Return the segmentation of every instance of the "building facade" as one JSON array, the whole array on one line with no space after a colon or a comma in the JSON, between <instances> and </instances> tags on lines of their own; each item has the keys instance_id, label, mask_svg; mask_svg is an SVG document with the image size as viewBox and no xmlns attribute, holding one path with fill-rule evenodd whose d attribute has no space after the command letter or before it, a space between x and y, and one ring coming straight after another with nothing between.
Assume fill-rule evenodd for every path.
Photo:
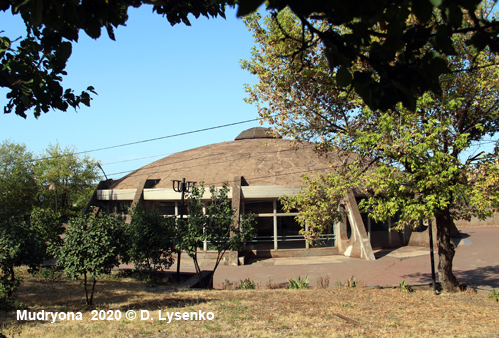
<instances>
[{"instance_id":1,"label":"building facade","mask_svg":"<svg viewBox=\"0 0 499 338\"><path fill-rule=\"evenodd\" d=\"M388 223L376 223L369 219L368 214L362 214L358 211L357 202L363 196L350 193L342 207L345 211L345 221L327 230L320 239L321 247L311 248L300 233L300 226L294 219L297 213L284 213L279 198L283 195L296 195L302 185L302 174L329 173L334 166L342 161L338 154L330 153L321 157L314 151L315 145L311 143L300 143L298 147L289 140L271 137L266 128L253 128L242 132L234 141L213 144L173 154L143 167L118 180L108 180L100 183L89 205L95 206L107 212L126 215L130 209L140 202L144 208L154 209L164 216L179 215L181 194L173 189L172 180L204 182L205 187L213 186L218 187L225 183L231 188L229 194L233 207L241 213L253 213L256 217L257 236L246 243L246 251L253 255L270 257L342 254L370 259L374 259L371 242L374 247L405 245L408 241L400 233L391 231ZM207 251L207 243L203 249Z\"/></svg>"}]
</instances>

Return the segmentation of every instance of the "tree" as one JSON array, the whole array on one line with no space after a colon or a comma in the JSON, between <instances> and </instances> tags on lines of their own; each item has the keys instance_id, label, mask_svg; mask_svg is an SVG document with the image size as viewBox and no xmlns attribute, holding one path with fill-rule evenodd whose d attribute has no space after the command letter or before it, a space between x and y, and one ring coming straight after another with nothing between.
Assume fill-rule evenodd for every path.
<instances>
[{"instance_id":1,"label":"tree","mask_svg":"<svg viewBox=\"0 0 499 338\"><path fill-rule=\"evenodd\" d=\"M139 205L133 210L131 223L127 229L127 233L129 244L127 253L130 261L139 269L152 273L169 269L173 262L172 253L174 246L174 239L175 223L173 218L166 218L160 215L157 211L144 209Z\"/></svg>"},{"instance_id":2,"label":"tree","mask_svg":"<svg viewBox=\"0 0 499 338\"><path fill-rule=\"evenodd\" d=\"M64 228L61 221L61 215L50 209L43 209L39 207L34 207L31 213L30 222L31 227L39 236L43 244L44 252L43 256L45 260L49 260L55 258L64 242L61 236L64 232Z\"/></svg>"},{"instance_id":3,"label":"tree","mask_svg":"<svg viewBox=\"0 0 499 338\"><path fill-rule=\"evenodd\" d=\"M96 39L101 36L101 29L105 29L110 39L115 40L114 29L125 25L128 18L128 8L139 7L146 4L151 5L154 12L163 16L173 25L181 22L190 25L188 17L191 13L197 18L201 15L208 17L224 16L225 5L234 1L208 0L174 1L160 0L113 0L79 1L75 0L65 1L26 1L0 0L0 11L10 11L24 21L26 28L26 36L14 46L15 41L5 36L0 36L0 86L9 90L7 96L8 102L4 109L5 113L14 113L25 118L27 111L33 109L35 118L52 109L65 111L70 107L76 109L82 104L89 106L91 98L90 94L95 92L91 85L77 96L71 88L63 89L62 78L66 73L65 68L72 51L72 44L78 42L80 31L84 31L90 37Z\"/></svg>"},{"instance_id":4,"label":"tree","mask_svg":"<svg viewBox=\"0 0 499 338\"><path fill-rule=\"evenodd\" d=\"M189 217L181 221L179 228L181 232L182 246L193 259L195 267L201 286L204 287L204 283L197 258L197 252L198 248L202 247L204 241L208 241L210 248L217 251L217 255L210 282L212 284L214 274L225 253L232 250L237 251L241 250L247 240L255 236L254 219L253 215L245 215L240 217L240 219L233 219L236 212L232 207L231 202L228 198L228 192L229 190L225 184L219 189L212 187L210 188L211 198L206 208L202 200L205 190L203 183L199 186L194 186L188 196L189 201L188 206Z\"/></svg>"},{"instance_id":5,"label":"tree","mask_svg":"<svg viewBox=\"0 0 499 338\"><path fill-rule=\"evenodd\" d=\"M417 0L393 1L379 0L361 3L349 0L304 2L297 0L270 0L265 2L267 9L274 10L274 15L288 7L295 14L299 24L296 28L303 33L292 36L297 48L292 52L296 55L307 54L310 48L314 49L317 44L322 44L332 76L338 85L344 87L348 86L358 94L370 109L384 111L395 107L400 101L405 108L414 111L418 100L425 92L431 92L439 98L442 94L440 76L457 70L449 67L447 58L458 54L454 46L453 38L466 34L464 43L472 48L475 55L487 47L496 55L499 51L499 21L485 8L490 6L487 1L475 0L445 1L435 0L423 1ZM253 12L264 3L263 0L240 0L238 10L238 16L244 16ZM359 69L358 64L368 66Z\"/></svg>"},{"instance_id":6,"label":"tree","mask_svg":"<svg viewBox=\"0 0 499 338\"><path fill-rule=\"evenodd\" d=\"M63 267L65 272L70 278L76 279L83 274L84 284L87 305L92 305L96 282L99 276L110 273L112 268L118 266L120 262L119 257L125 253L127 243L125 235L123 222L110 215L99 215L95 217L87 215L82 215L72 219L66 232L64 247L61 248L57 265ZM91 290L89 290L88 281L89 277L93 279Z\"/></svg>"},{"instance_id":7,"label":"tree","mask_svg":"<svg viewBox=\"0 0 499 338\"><path fill-rule=\"evenodd\" d=\"M454 220L489 216L497 205L498 196L496 192L498 169L497 157L498 147L473 154L473 148L489 141L499 130L499 84L495 80L499 74L496 53L485 47L479 54L467 43L470 33L455 34L451 42L456 54L443 59L452 73L438 77L443 94L424 93L417 101L413 111L398 104L387 110L372 110L348 89L331 82L326 74L327 48L325 52L318 46L307 53L293 54L295 43L309 37L298 34L301 21L288 11L282 11L266 20L267 30L260 25L258 15L247 20L259 47L254 50L252 60L243 63L243 67L259 75L260 83L249 89L249 101L258 104L261 117L274 124L278 133L304 141L316 141L321 152L335 151L346 157L342 164L331 169L334 174L310 180L310 186L297 197L289 199L289 207L301 206L303 215L311 212L315 202L329 200L330 205L337 205L346 192L353 187L362 187L366 197L359 207L369 210L374 220L385 220L400 212L399 227L416 224L421 219L436 219L439 260L439 278L447 291L455 290L458 283L452 272L454 249L450 232L455 229ZM366 65L358 64L352 70L363 69ZM345 106L343 102L347 96L352 103ZM311 229L320 234L320 225ZM279 116L270 115L278 110ZM334 212L331 217L339 217Z\"/></svg>"},{"instance_id":8,"label":"tree","mask_svg":"<svg viewBox=\"0 0 499 338\"><path fill-rule=\"evenodd\" d=\"M5 141L0 144L0 274L0 298L8 303L12 302L15 291L20 284L20 279L16 278L14 268L23 265L35 268L45 258L45 249L44 242L36 228L30 227L25 221L31 213L36 200L38 188L33 168L33 155L27 150L25 145Z\"/></svg>"},{"instance_id":9,"label":"tree","mask_svg":"<svg viewBox=\"0 0 499 338\"><path fill-rule=\"evenodd\" d=\"M38 189L32 166L33 156L26 148L25 144L17 144L9 141L5 141L0 144L0 219L3 223L8 221L13 217L21 220L25 216L30 214L32 206L35 202L36 193Z\"/></svg>"},{"instance_id":10,"label":"tree","mask_svg":"<svg viewBox=\"0 0 499 338\"><path fill-rule=\"evenodd\" d=\"M98 165L97 161L87 156L82 157L78 156L75 147L67 147L62 150L58 143L55 145L49 145L42 157L36 163L35 169L40 187L40 193L46 197L43 203L44 208L53 210L56 213L60 213L62 221L66 221L71 217L78 215L83 211L94 190L96 181L100 178Z\"/></svg>"},{"instance_id":11,"label":"tree","mask_svg":"<svg viewBox=\"0 0 499 338\"><path fill-rule=\"evenodd\" d=\"M42 261L45 252L38 234L23 221L13 217L8 220L2 219L0 221L0 301L11 304L15 293L20 284L21 280L16 278L14 268L25 265L34 270Z\"/></svg>"}]
</instances>

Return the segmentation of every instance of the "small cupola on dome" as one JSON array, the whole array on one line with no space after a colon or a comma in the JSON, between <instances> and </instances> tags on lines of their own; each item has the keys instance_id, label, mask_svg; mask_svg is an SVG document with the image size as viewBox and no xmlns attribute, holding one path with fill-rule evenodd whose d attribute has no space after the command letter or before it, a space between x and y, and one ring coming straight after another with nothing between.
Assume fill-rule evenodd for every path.
<instances>
[{"instance_id":1,"label":"small cupola on dome","mask_svg":"<svg viewBox=\"0 0 499 338\"><path fill-rule=\"evenodd\" d=\"M251 139L272 139L277 138L275 137L273 136L270 128L259 127L255 127L246 130L240 133L235 139L236 140ZM278 136L276 137L279 138L283 138L279 136Z\"/></svg>"}]
</instances>

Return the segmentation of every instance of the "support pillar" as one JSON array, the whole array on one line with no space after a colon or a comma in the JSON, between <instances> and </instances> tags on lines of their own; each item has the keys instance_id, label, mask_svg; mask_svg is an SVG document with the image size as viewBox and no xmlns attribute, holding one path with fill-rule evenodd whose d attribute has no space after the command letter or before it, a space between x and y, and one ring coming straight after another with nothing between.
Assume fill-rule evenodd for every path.
<instances>
[{"instance_id":1,"label":"support pillar","mask_svg":"<svg viewBox=\"0 0 499 338\"><path fill-rule=\"evenodd\" d=\"M241 205L241 176L236 176L233 181L232 188L232 207L235 211L233 217L233 223L239 225ZM228 265L233 266L239 266L239 252L235 251L229 251L228 260ZM231 236L233 235L231 232Z\"/></svg>"},{"instance_id":2,"label":"support pillar","mask_svg":"<svg viewBox=\"0 0 499 338\"><path fill-rule=\"evenodd\" d=\"M342 203L345 207L346 216L345 219L341 224L337 225L337 232L338 236L337 240L339 251L343 255L351 257L363 258L369 260L376 260L370 243L355 197L351 191L350 191ZM347 236L346 218L348 218L351 228L351 238Z\"/></svg>"},{"instance_id":3,"label":"support pillar","mask_svg":"<svg viewBox=\"0 0 499 338\"><path fill-rule=\"evenodd\" d=\"M138 204L142 202L143 198L143 191L146 185L147 181L147 179L144 179L140 180L133 200L130 207L129 212L126 216L125 223L130 225L131 221L131 214Z\"/></svg>"}]
</instances>

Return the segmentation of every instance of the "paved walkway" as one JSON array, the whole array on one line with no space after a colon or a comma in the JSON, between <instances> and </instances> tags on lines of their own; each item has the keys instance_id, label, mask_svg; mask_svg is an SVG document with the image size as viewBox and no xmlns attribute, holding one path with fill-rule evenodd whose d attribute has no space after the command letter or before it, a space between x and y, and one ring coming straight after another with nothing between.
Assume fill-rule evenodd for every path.
<instances>
[{"instance_id":1,"label":"paved walkway","mask_svg":"<svg viewBox=\"0 0 499 338\"><path fill-rule=\"evenodd\" d=\"M353 276L365 286L375 286L398 285L403 281L409 284L431 282L431 271L429 249L418 247L402 247L392 250L382 250L376 252L377 261L369 261L361 259L338 256L287 258L278 258L262 260L248 265L235 267L231 266L219 266L215 274L214 283L215 288L219 288L228 278L232 283L248 277L264 288L270 279L273 284L287 283L287 279L309 276L310 286L315 286L318 279L329 277L330 286L334 286L336 281L343 282ZM499 226L489 228L460 228L463 237L459 242L454 260L454 273L460 282L482 288L494 288L499 289ZM185 262L182 266L182 271L189 271L189 265L191 260L183 257ZM210 268L211 264L205 263L204 269ZM435 264L438 265L438 258L435 252Z\"/></svg>"}]
</instances>

